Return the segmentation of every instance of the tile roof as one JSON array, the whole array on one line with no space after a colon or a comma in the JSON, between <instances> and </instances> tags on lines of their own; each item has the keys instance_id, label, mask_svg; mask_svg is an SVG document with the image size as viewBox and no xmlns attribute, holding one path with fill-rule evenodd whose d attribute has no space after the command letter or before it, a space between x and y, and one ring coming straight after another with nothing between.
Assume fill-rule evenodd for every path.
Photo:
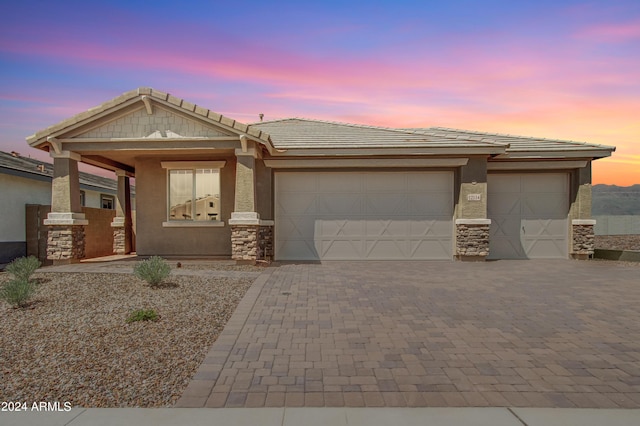
<instances>
[{"instance_id":1,"label":"tile roof","mask_svg":"<svg viewBox=\"0 0 640 426\"><path fill-rule=\"evenodd\" d=\"M52 136L76 125L89 121L94 118L118 109L124 105L128 105L137 100L142 101L144 97L181 109L188 113L197 115L203 120L213 123L218 123L239 133L244 134L267 145L272 147L269 135L259 129L250 126L197 105L171 95L165 92L146 87L142 87L122 94L113 99L37 132L27 138L28 143L33 146L39 145L46 141L47 137Z\"/></svg>"},{"instance_id":2,"label":"tile roof","mask_svg":"<svg viewBox=\"0 0 640 426\"><path fill-rule=\"evenodd\" d=\"M616 147L575 141L521 136L507 134L483 132L439 127L431 127L429 128L417 128L407 129L419 132L424 132L427 134L439 134L456 137L465 138L480 138L502 144L508 145L507 152L534 151L581 151L605 150L614 151Z\"/></svg>"},{"instance_id":3,"label":"tile roof","mask_svg":"<svg viewBox=\"0 0 640 426\"><path fill-rule=\"evenodd\" d=\"M414 147L503 147L489 137L454 135L439 131L430 131L423 129L400 129L299 118L288 118L279 120L253 123L249 126L268 132L275 147L279 149L324 148L391 148Z\"/></svg>"},{"instance_id":4,"label":"tile roof","mask_svg":"<svg viewBox=\"0 0 640 426\"><path fill-rule=\"evenodd\" d=\"M31 158L0 151L0 169L7 169L30 174L52 178L53 176L53 164ZM117 184L116 180L84 172L79 172L79 179L81 185L89 186L113 191L117 191ZM134 193L132 185L132 194Z\"/></svg>"}]
</instances>

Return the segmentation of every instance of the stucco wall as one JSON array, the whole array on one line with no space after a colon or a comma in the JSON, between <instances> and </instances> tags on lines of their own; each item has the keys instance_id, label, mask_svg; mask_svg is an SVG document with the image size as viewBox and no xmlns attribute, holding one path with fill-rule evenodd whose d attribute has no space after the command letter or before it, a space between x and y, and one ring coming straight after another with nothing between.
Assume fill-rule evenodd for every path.
<instances>
[{"instance_id":1,"label":"stucco wall","mask_svg":"<svg viewBox=\"0 0 640 426\"><path fill-rule=\"evenodd\" d=\"M164 158L139 158L136 162L136 250L138 255L146 256L153 255L198 256L231 256L231 232L228 222L234 207L235 173L235 156L223 158L219 157L208 158L201 156L197 158L178 158L174 157ZM161 167L161 161L207 161L226 160L226 165L221 170L220 176L221 200L221 211L220 220L225 222L224 227L163 227L163 222L167 221L167 171Z\"/></svg>"},{"instance_id":2,"label":"stucco wall","mask_svg":"<svg viewBox=\"0 0 640 426\"><path fill-rule=\"evenodd\" d=\"M265 166L263 160L257 159L255 163L256 183L256 209L259 214L261 219L266 220L273 220L273 194L272 169Z\"/></svg>"},{"instance_id":3,"label":"stucco wall","mask_svg":"<svg viewBox=\"0 0 640 426\"><path fill-rule=\"evenodd\" d=\"M2 201L0 205L0 242L25 242L25 204L50 204L51 200L51 185L50 181L41 181L4 174L0 174L0 188L2 188Z\"/></svg>"},{"instance_id":4,"label":"stucco wall","mask_svg":"<svg viewBox=\"0 0 640 426\"><path fill-rule=\"evenodd\" d=\"M456 204L456 218L465 219L469 219L486 218L487 214L487 159L484 157L471 157L466 165L461 168L459 179L459 183L458 200Z\"/></svg>"}]
</instances>

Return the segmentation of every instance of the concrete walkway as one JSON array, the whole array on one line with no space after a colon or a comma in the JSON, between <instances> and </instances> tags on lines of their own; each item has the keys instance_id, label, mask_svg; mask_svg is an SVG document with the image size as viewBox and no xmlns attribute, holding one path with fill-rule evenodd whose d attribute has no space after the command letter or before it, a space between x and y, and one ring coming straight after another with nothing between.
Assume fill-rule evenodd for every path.
<instances>
[{"instance_id":1,"label":"concrete walkway","mask_svg":"<svg viewBox=\"0 0 640 426\"><path fill-rule=\"evenodd\" d=\"M480 263L442 262L343 262L320 264L289 264L267 269L254 283L178 402L179 407L535 407L564 408L639 408L640 400L640 268L599 261L500 261Z\"/></svg>"},{"instance_id":2,"label":"concrete walkway","mask_svg":"<svg viewBox=\"0 0 640 426\"><path fill-rule=\"evenodd\" d=\"M124 408L96 409L73 409L69 412L53 413L39 412L17 413L0 413L0 423L4 426L120 426L125 425L148 426L182 425L197 426L257 425L264 426L326 426L424 426L579 426L627 426L640 424L640 410L608 409L475 408L286 408L236 409L181 409L177 408L151 409Z\"/></svg>"}]
</instances>

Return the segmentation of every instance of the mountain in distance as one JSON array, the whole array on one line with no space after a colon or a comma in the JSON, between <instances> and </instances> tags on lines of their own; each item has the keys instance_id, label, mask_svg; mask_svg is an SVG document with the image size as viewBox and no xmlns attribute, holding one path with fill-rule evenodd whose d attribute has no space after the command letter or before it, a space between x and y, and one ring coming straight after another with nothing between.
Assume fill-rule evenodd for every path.
<instances>
[{"instance_id":1,"label":"mountain in distance","mask_svg":"<svg viewBox=\"0 0 640 426\"><path fill-rule=\"evenodd\" d=\"M640 215L640 184L624 187L613 185L598 184L592 186L592 215Z\"/></svg>"}]
</instances>

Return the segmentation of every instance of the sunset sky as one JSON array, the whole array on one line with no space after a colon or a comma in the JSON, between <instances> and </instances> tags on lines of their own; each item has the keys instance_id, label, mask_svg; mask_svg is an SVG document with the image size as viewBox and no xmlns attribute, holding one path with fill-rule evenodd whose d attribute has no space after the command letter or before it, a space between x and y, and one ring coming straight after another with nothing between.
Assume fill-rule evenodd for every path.
<instances>
[{"instance_id":1,"label":"sunset sky","mask_svg":"<svg viewBox=\"0 0 640 426\"><path fill-rule=\"evenodd\" d=\"M618 146L612 158L594 162L593 183L628 185L640 182L640 0L571 1L492 1L375 1L177 1L173 0L47 1L2 1L0 36L0 149L48 160L46 155L28 147L24 137L139 86L154 87L244 122L257 121L259 112L268 120L293 116L397 127L445 127L583 141Z\"/></svg>"}]
</instances>

